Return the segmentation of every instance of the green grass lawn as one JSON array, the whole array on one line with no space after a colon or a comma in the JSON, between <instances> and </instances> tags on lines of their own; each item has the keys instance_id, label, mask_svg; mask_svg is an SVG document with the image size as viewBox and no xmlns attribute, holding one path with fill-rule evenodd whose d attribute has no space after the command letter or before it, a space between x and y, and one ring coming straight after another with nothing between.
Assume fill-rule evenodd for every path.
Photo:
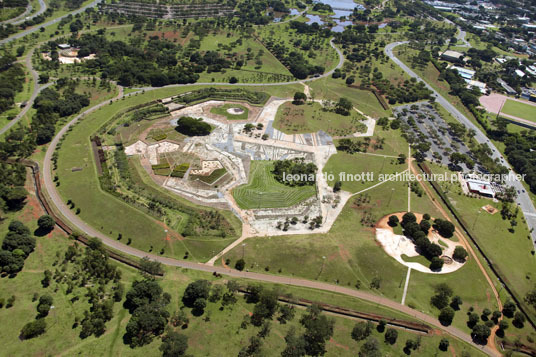
<instances>
[{"instance_id":1,"label":"green grass lawn","mask_svg":"<svg viewBox=\"0 0 536 357\"><path fill-rule=\"evenodd\" d=\"M121 301L114 304L112 319L105 324L106 330L102 336L83 339L79 337L81 326L73 326L76 317L81 319L90 306L85 295L86 288L76 286L71 294L66 292L67 284L53 281L46 289L41 284L45 269L52 270L72 241L57 229L49 235L37 238L36 250L26 259L24 269L14 278L1 277L0 298L7 300L13 294L16 298L13 307L0 309L0 322L10 326L0 330L0 339L3 343L3 350L6 355L70 355L113 356L118 355L141 356L160 356L160 339L156 338L148 345L132 349L122 341L130 316ZM190 322L188 328L178 330L188 336L188 353L194 355L212 354L225 349L231 355L236 355L241 348L247 345L251 336L257 334L258 328L251 326L244 330L239 327L244 315L249 315L253 310L253 304L247 304L240 295L236 304L221 311L218 303L209 303L203 316L195 317L186 309ZM281 293L320 302L325 302L363 312L371 312L391 317L414 321L413 317L371 303L332 292L270 284L262 284L266 289L277 288ZM172 315L181 305L181 298L187 285L196 279L205 279L217 284L225 282L211 274L175 268L165 267L166 273L159 281L165 292L170 293L171 301L167 309ZM352 340L350 336L355 320L336 317L333 341L326 343L327 355L352 356L363 342L358 343ZM54 307L45 319L47 326L46 332L39 337L24 341L18 338L21 329L26 323L35 319L37 302L31 300L34 294L40 295L47 294L54 298ZM295 318L283 326L274 319L272 323L272 332L264 341L263 349L267 355L279 355L285 345L283 338L291 326L300 329L299 320L303 310L298 309ZM7 212L6 219L0 223L0 237L4 237L10 220L15 218L24 222L32 231L37 228L36 220L43 212L32 192L27 204L20 212ZM142 278L134 269L114 262L121 274L121 280L127 291L134 280ZM381 344L384 353L400 353L406 339L417 337L408 331L399 330L398 342L394 345ZM440 338L448 336L435 334L430 336L423 336L420 352L430 355L436 351ZM478 350L449 336L450 343L455 353L470 351L472 355L480 355ZM374 331L374 336L382 341L384 336ZM239 283L244 285L253 281L239 279ZM74 272L71 265L66 272L68 276ZM31 190L31 181L27 181L27 187ZM80 300L72 300L77 295Z\"/></svg>"},{"instance_id":2,"label":"green grass lawn","mask_svg":"<svg viewBox=\"0 0 536 357\"><path fill-rule=\"evenodd\" d=\"M196 180L194 179L197 179L210 185L211 185L227 173L226 169L225 168L221 168L213 171L210 175L206 176L199 176L193 175L189 178Z\"/></svg>"},{"instance_id":3,"label":"green grass lawn","mask_svg":"<svg viewBox=\"0 0 536 357\"><path fill-rule=\"evenodd\" d=\"M401 132L397 130L388 129L384 130L379 126L375 126L374 135L371 140L377 142L380 138L384 140L382 147L375 148L372 144L368 151L375 154L380 154L384 155L397 156L402 153L403 153L407 156L409 146L406 140L401 136ZM364 140L363 138L358 140Z\"/></svg>"},{"instance_id":4,"label":"green grass lawn","mask_svg":"<svg viewBox=\"0 0 536 357\"><path fill-rule=\"evenodd\" d=\"M346 97L352 102L357 109L374 118L378 118L391 115L391 111L385 111L372 92L349 87L343 81L339 81L331 78L323 78L308 84L313 91L316 99L328 99L336 101L341 97Z\"/></svg>"},{"instance_id":5,"label":"green grass lawn","mask_svg":"<svg viewBox=\"0 0 536 357\"><path fill-rule=\"evenodd\" d=\"M535 283L536 262L531 252L532 248L527 227L520 212L517 219L518 223L513 234L509 230L511 222L502 219L500 212L492 215L480 209L487 204L501 210L501 204L482 198L471 198L462 194L458 183L445 183L440 184L453 204L469 225L484 252L493 263L495 267L507 281L508 284L521 300L528 291L532 289ZM442 173L448 169L437 165L431 164L430 166L435 173ZM532 309L531 314L535 315L536 311Z\"/></svg>"},{"instance_id":6,"label":"green grass lawn","mask_svg":"<svg viewBox=\"0 0 536 357\"><path fill-rule=\"evenodd\" d=\"M5 21L16 17L23 13L26 9L23 7L2 7L0 11L0 21Z\"/></svg>"},{"instance_id":7,"label":"green grass lawn","mask_svg":"<svg viewBox=\"0 0 536 357\"><path fill-rule=\"evenodd\" d=\"M225 117L229 120L246 120L248 119L249 111L245 106L238 104L232 104L228 103L217 107L213 107L211 110L211 113L224 116ZM232 114L227 111L232 108L236 108L244 110L241 114Z\"/></svg>"},{"instance_id":8,"label":"green grass lawn","mask_svg":"<svg viewBox=\"0 0 536 357\"><path fill-rule=\"evenodd\" d=\"M326 72L334 68L338 63L338 55L334 49L329 45L329 38L321 38L317 36L312 36L308 34L300 34L295 30L291 29L289 23L270 26L262 26L256 27L256 34L264 44L270 41L274 41L289 48L289 52L294 51L302 54L311 64L316 65L324 66ZM299 39L312 44L311 49L306 51L295 45L294 42ZM265 52L269 52L266 48Z\"/></svg>"},{"instance_id":9,"label":"green grass lawn","mask_svg":"<svg viewBox=\"0 0 536 357\"><path fill-rule=\"evenodd\" d=\"M388 256L375 240L375 232L368 222L373 224L383 216L393 213L407 210L408 185L404 182L387 182L360 195L367 200L359 205L357 199L350 199L328 234L293 235L278 237L249 238L244 248L238 247L232 250L222 258L231 260L231 265L244 254L247 268L251 271L267 272L329 282L337 282L341 285L352 287L359 281L363 290L368 290L397 301L401 301L407 268ZM437 275L412 272L406 301L410 306L436 317L440 313L429 304L435 284L442 282L449 284L464 301L464 309L474 306L482 309L486 306L492 310L496 307L489 287L474 261L469 260L464 267L454 273ZM428 213L433 217L441 217L428 197L411 194L411 210L420 213ZM464 311L457 313L454 325L468 332ZM368 288L375 277L381 281L379 290ZM472 285L460 289L460 279L470 279Z\"/></svg>"},{"instance_id":10,"label":"green grass lawn","mask_svg":"<svg viewBox=\"0 0 536 357\"><path fill-rule=\"evenodd\" d=\"M536 122L536 106L519 102L512 100L507 100L502 109L502 113L514 116L531 121Z\"/></svg>"},{"instance_id":11,"label":"green grass lawn","mask_svg":"<svg viewBox=\"0 0 536 357\"><path fill-rule=\"evenodd\" d=\"M256 71L276 74L291 75L289 71L264 47L264 45L251 36L245 36L238 31L226 31L215 34L204 36L201 42L201 51L217 51L224 55L236 54L245 64L240 69L248 71ZM257 64L255 58L258 54L262 50L261 60L262 64ZM248 52L251 55L248 57ZM236 43L238 39L240 42Z\"/></svg>"},{"instance_id":12,"label":"green grass lawn","mask_svg":"<svg viewBox=\"0 0 536 357\"><path fill-rule=\"evenodd\" d=\"M279 106L274 123L274 127L287 134L310 133L321 130L333 136L340 136L349 135L358 132L362 132L366 131L366 127L360 120L365 118L355 111L351 111L350 115L346 116L338 114L334 112L325 110L321 104L316 102L296 105L291 102L287 102Z\"/></svg>"},{"instance_id":13,"label":"green grass lawn","mask_svg":"<svg viewBox=\"0 0 536 357\"><path fill-rule=\"evenodd\" d=\"M232 192L234 198L239 207L244 209L271 208L289 207L297 204L314 195L316 191L314 186L290 187L276 181L271 171L273 170L273 163L269 161L252 161L250 171L249 180L248 184L242 185L235 188Z\"/></svg>"},{"instance_id":14,"label":"green grass lawn","mask_svg":"<svg viewBox=\"0 0 536 357\"><path fill-rule=\"evenodd\" d=\"M65 201L71 199L81 211L80 216L89 224L103 233L115 238L120 232L123 236L125 243L128 238L132 239L131 245L137 248L148 251L152 248L157 252L164 248L167 256L182 257L187 250L193 258L203 261L210 258L213 250L217 251L230 242L201 240L193 242L191 252L186 240L168 239L165 229L168 229L167 223L173 227L173 222L162 223L111 195L102 191L97 180L93 154L90 147L89 136L110 119L114 114L131 105L143 103L153 98L169 96L169 94L189 90L185 88L170 88L165 90L148 92L144 95L135 96L102 108L84 119L66 136L59 152L58 168L56 172L59 178L60 184L58 188ZM72 167L81 167L82 171L72 172Z\"/></svg>"},{"instance_id":15,"label":"green grass lawn","mask_svg":"<svg viewBox=\"0 0 536 357\"><path fill-rule=\"evenodd\" d=\"M343 152L339 152L330 157L323 170L327 174L333 174L333 180L327 181L332 187L336 181L341 181L343 190L354 193L377 184L380 178L380 174L386 175L401 172L407 169L407 164L402 165L394 158L361 154L350 154Z\"/></svg>"},{"instance_id":16,"label":"green grass lawn","mask_svg":"<svg viewBox=\"0 0 536 357\"><path fill-rule=\"evenodd\" d=\"M48 355L98 355L161 356L159 349L162 340L155 338L151 344L133 349L123 343L123 338L130 315L120 302L114 304L113 317L106 325L106 332L100 337L91 336L85 339L79 337L81 327L72 327L76 316L83 317L83 312L90 307L83 295L79 301L72 302L71 298L76 294L80 296L84 289L78 287L73 294L65 294L66 284L55 284L43 289L40 282L45 268L52 266L56 250L63 253L69 243L65 237L44 238L38 249L27 260L27 267L14 279L4 279L1 298L8 298L13 292L17 298L13 307L0 310L0 320L11 326L0 331L0 340L4 341L3 349L6 355L32 355L44 353ZM257 334L260 328L250 326L246 329L239 328L243 317L252 313L254 305L246 303L239 295L237 303L221 311L219 303L208 303L204 315L197 317L192 315L189 308L185 309L190 321L187 329L176 329L188 337L188 353L192 355L212 355L217 351L226 351L226 355L237 355L240 349L248 345L250 337ZM279 287L282 293L289 293L294 296L345 306L355 310L376 313L411 320L409 316L366 302L331 293L299 288ZM168 268L165 278L159 280L164 290L172 295L168 310L172 314L181 306L181 298L187 285L196 279L206 279L216 284L224 283L210 274ZM30 301L34 293L51 295L54 300L54 307L46 318L47 330L42 336L23 342L17 338L22 326L35 318L37 302ZM351 331L356 321L334 316L335 325L333 339L326 344L327 355L352 356L363 342L358 343L351 339ZM295 318L286 324L280 324L274 319L271 325L271 332L263 341L263 350L267 356L278 356L286 345L283 338L292 326L301 331L300 318L305 311L297 309ZM478 350L452 337L436 334L422 337L419 352L428 355L435 353L441 337L449 337L452 349L456 354L466 350L473 356L481 356ZM382 353L400 354L406 339L413 339L418 335L398 329L398 340L395 345L383 344L383 335L375 330L373 334L381 343ZM130 268L119 266L122 276L121 281L128 290L133 281L140 278L139 274ZM440 356L448 356L450 352L441 352ZM268 289L273 285L263 284ZM250 281L241 281L244 285Z\"/></svg>"}]
</instances>

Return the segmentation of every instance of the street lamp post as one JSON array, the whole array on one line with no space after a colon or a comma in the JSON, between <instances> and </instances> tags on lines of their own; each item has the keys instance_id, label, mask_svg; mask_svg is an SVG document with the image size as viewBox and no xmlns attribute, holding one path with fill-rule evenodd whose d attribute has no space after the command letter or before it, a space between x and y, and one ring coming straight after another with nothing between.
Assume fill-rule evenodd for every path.
<instances>
[{"instance_id":1,"label":"street lamp post","mask_svg":"<svg viewBox=\"0 0 536 357\"><path fill-rule=\"evenodd\" d=\"M244 259L245 251L245 249L246 243L243 243L242 246L243 250L242 248L243 252L242 251L243 255L242 253L242 259Z\"/></svg>"}]
</instances>

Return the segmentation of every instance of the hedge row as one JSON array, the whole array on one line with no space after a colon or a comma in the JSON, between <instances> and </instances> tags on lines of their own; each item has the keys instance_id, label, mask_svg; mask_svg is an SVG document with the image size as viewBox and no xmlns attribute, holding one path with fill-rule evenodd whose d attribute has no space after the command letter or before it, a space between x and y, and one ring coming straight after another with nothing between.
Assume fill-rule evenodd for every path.
<instances>
[{"instance_id":1,"label":"hedge row","mask_svg":"<svg viewBox=\"0 0 536 357\"><path fill-rule=\"evenodd\" d=\"M176 98L177 101L188 104L210 98L212 99L227 100L242 100L254 105L264 105L270 96L264 92L255 92L242 89L232 89L210 88L205 88L184 94Z\"/></svg>"}]
</instances>

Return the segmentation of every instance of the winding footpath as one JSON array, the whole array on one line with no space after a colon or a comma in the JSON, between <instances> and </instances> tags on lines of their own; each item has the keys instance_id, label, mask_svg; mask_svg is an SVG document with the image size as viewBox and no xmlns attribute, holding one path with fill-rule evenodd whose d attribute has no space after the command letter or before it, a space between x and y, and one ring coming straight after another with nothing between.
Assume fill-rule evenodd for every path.
<instances>
[{"instance_id":1,"label":"winding footpath","mask_svg":"<svg viewBox=\"0 0 536 357\"><path fill-rule=\"evenodd\" d=\"M516 202L523 214L529 229L533 246L536 250L536 209L530 197L526 191L523 185L519 180L515 179L516 174L500 152L481 129L473 123L452 104L446 99L436 90L394 55L393 50L398 46L408 44L408 40L401 42L396 42L389 44L385 47L385 53L401 68L409 75L423 82L428 89L433 92L437 102L442 106L457 120L469 129L473 129L476 134L474 138L478 143L487 145L492 152L491 157L495 160L497 160L509 170L509 178L506 182L506 184L515 188L517 193Z\"/></svg>"},{"instance_id":2,"label":"winding footpath","mask_svg":"<svg viewBox=\"0 0 536 357\"><path fill-rule=\"evenodd\" d=\"M73 227L85 235L101 239L104 244L123 253L139 258L147 257L168 266L184 268L211 273L215 272L224 275L237 278L243 278L270 283L317 289L341 294L357 298L396 310L418 319L474 346L490 356L500 356L499 352L487 346L482 346L474 343L470 335L452 326L443 326L436 318L389 299L366 292L317 281L251 272L239 271L232 269L170 258L148 253L123 244L93 228L82 220L63 201L53 181L52 172L52 156L61 138L66 134L70 127L77 123L83 117L110 103L112 101L105 101L79 114L60 130L50 143L45 155L42 172L43 186L49 198L49 202L62 217ZM120 86L120 93L114 100L134 94L124 95Z\"/></svg>"},{"instance_id":3,"label":"winding footpath","mask_svg":"<svg viewBox=\"0 0 536 357\"><path fill-rule=\"evenodd\" d=\"M108 100L93 107L78 115L61 129L51 142L46 152L42 170L43 186L50 199L49 201L65 219L72 226L85 235L101 239L104 244L123 253L139 258L147 257L168 266L177 267L212 273L217 273L236 278L243 278L270 283L317 289L341 294L357 298L374 303L399 311L422 321L464 341L474 346L490 356L501 356L498 352L488 347L475 344L468 334L452 326L444 327L436 318L389 299L366 292L317 281L251 272L240 271L232 269L170 258L148 253L123 244L91 227L72 211L62 199L53 181L52 172L52 156L62 136L79 120L86 115L93 112L102 107L109 104ZM114 100L124 97L122 90Z\"/></svg>"},{"instance_id":4,"label":"winding footpath","mask_svg":"<svg viewBox=\"0 0 536 357\"><path fill-rule=\"evenodd\" d=\"M99 238L106 245L123 253L140 258L147 257L168 266L184 268L211 273L215 272L224 275L237 278L245 278L265 282L317 289L346 295L381 305L406 314L420 320L472 345L491 356L501 356L497 351L488 347L475 344L469 334L451 326L442 326L436 318L389 299L366 292L317 281L251 272L239 271L223 267L219 267L164 257L145 252L123 244L91 227L70 210L68 206L64 203L53 181L52 174L52 156L60 140L72 126L85 116L116 100L138 93L136 92L125 95L121 86L119 86L119 94L112 100L102 102L77 115L56 134L47 149L44 160L42 174L43 186L51 204L54 208L71 226L87 236ZM330 44L336 51L339 57L339 61L336 67L320 76L303 80L292 81L280 83L237 83L238 86L276 86L296 84L301 84L330 76L336 69L342 67L345 60L341 50L336 47L331 39ZM33 68L31 62L31 53L26 57L26 65L31 72L36 84L34 90L24 113L21 112L17 118L8 124L9 128L1 128L2 133L17 123L32 105L37 95L45 86L39 86L37 82L37 73ZM58 22L68 14L0 41L0 44L5 44ZM230 85L229 83L196 83L181 85L171 85L166 87L175 87L208 85L213 86ZM70 13L74 15L96 5L102 0L95 0L90 4ZM147 91L159 89L151 87L139 89Z\"/></svg>"}]
</instances>

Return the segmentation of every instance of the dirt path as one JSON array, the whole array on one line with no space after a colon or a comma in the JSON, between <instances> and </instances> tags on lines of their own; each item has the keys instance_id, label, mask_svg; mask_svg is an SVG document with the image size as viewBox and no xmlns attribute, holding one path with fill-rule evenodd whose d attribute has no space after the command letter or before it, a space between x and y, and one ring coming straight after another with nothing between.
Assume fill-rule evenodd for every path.
<instances>
[{"instance_id":1,"label":"dirt path","mask_svg":"<svg viewBox=\"0 0 536 357\"><path fill-rule=\"evenodd\" d=\"M501 312L503 307L498 293L490 277L480 261L472 247L467 240L463 234L459 230L455 230L455 235L459 240L465 247L473 259L474 259L482 273L486 279L495 297L498 308ZM425 190L426 194L430 199L433 204L444 217L447 220L451 221L446 211L443 207L438 201L433 199L434 195L431 189L420 180L419 181L421 187ZM495 342L496 331L498 330L498 325L496 325L492 328L490 338L488 338L488 342L487 346L498 353L500 353L497 349ZM411 170L415 175L419 174L418 170L417 170L413 164L411 166Z\"/></svg>"}]
</instances>

